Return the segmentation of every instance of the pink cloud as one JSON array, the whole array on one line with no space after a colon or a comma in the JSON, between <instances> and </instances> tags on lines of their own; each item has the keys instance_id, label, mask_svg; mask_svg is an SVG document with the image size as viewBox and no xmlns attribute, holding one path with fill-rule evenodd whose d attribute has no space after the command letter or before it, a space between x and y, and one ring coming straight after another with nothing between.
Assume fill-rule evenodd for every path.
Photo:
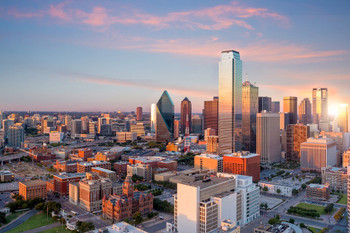
<instances>
[{"instance_id":1,"label":"pink cloud","mask_svg":"<svg viewBox=\"0 0 350 233\"><path fill-rule=\"evenodd\" d=\"M48 12L50 16L59 18L63 20L69 20L71 19L71 15L67 12L65 12L63 8L67 3L68 2L63 2L57 5L50 5Z\"/></svg>"},{"instance_id":2,"label":"pink cloud","mask_svg":"<svg viewBox=\"0 0 350 233\"><path fill-rule=\"evenodd\" d=\"M111 23L106 9L102 7L94 7L92 12L91 13L87 13L83 11L79 10L76 11L76 14L78 18L82 18L83 20L81 21L85 24L86 24L94 26L99 26L106 25Z\"/></svg>"}]
</instances>

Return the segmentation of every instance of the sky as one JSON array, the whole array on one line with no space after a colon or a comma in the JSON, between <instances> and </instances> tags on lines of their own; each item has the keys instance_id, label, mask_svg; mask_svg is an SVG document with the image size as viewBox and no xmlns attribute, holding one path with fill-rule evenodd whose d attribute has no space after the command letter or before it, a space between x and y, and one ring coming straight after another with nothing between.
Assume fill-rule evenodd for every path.
<instances>
[{"instance_id":1,"label":"sky","mask_svg":"<svg viewBox=\"0 0 350 233\"><path fill-rule=\"evenodd\" d=\"M193 112L201 112L204 105L203 101L218 95L218 65L221 51L233 49L240 52L243 63L243 76L259 87L259 96L271 96L273 101L282 101L283 96L297 96L300 103L303 98L311 98L312 87L327 87L329 91L329 107L331 112L336 111L337 104L344 103L350 104L350 42L350 1L302 1L259 0L231 1L218 0L184 1L166 1L162 0L142 1L82 1L78 0L58 1L15 1L0 0L0 110L11 111L19 110L46 111L135 111L137 106L142 106L145 112L150 111L150 105L157 102L163 91L168 90L178 113L181 100L187 96L192 102Z\"/></svg>"}]
</instances>

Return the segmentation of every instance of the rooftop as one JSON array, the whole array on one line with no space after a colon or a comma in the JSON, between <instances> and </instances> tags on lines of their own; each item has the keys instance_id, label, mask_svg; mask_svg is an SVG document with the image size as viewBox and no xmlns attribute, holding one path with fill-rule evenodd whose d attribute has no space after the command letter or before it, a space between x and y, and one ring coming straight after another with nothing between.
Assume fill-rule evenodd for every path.
<instances>
[{"instance_id":1,"label":"rooftop","mask_svg":"<svg viewBox=\"0 0 350 233\"><path fill-rule=\"evenodd\" d=\"M187 183L184 183L191 186L202 188L201 189L216 185L221 183L226 182L233 179L234 178L220 177L212 176L214 177L208 177L207 179L199 180Z\"/></svg>"},{"instance_id":2,"label":"rooftop","mask_svg":"<svg viewBox=\"0 0 350 233\"><path fill-rule=\"evenodd\" d=\"M54 177L57 177L63 179L67 178L80 177L85 177L86 175L86 173L61 173L58 175L54 175Z\"/></svg>"},{"instance_id":3,"label":"rooftop","mask_svg":"<svg viewBox=\"0 0 350 233\"><path fill-rule=\"evenodd\" d=\"M328 188L329 187L329 183L328 185L327 183L322 185L323 184L312 184L314 183L307 185L312 188L320 188L318 189Z\"/></svg>"},{"instance_id":4,"label":"rooftop","mask_svg":"<svg viewBox=\"0 0 350 233\"><path fill-rule=\"evenodd\" d=\"M220 156L215 154L208 154L202 153L202 154L195 156L198 157L207 158L221 160L219 159L224 159Z\"/></svg>"},{"instance_id":5,"label":"rooftop","mask_svg":"<svg viewBox=\"0 0 350 233\"><path fill-rule=\"evenodd\" d=\"M248 151L239 151L241 152L237 152L229 154L225 154L224 156L232 157L245 158L250 158L258 156L260 156L259 154L251 153Z\"/></svg>"},{"instance_id":6,"label":"rooftop","mask_svg":"<svg viewBox=\"0 0 350 233\"><path fill-rule=\"evenodd\" d=\"M96 170L107 173L111 173L111 174L116 172L110 170L98 167L95 167L91 169Z\"/></svg>"},{"instance_id":7,"label":"rooftop","mask_svg":"<svg viewBox=\"0 0 350 233\"><path fill-rule=\"evenodd\" d=\"M82 162L78 163L79 165L86 166L90 166L102 164L106 164L110 162L102 161L92 161L90 162Z\"/></svg>"},{"instance_id":8,"label":"rooftop","mask_svg":"<svg viewBox=\"0 0 350 233\"><path fill-rule=\"evenodd\" d=\"M19 182L27 186L31 186L42 185L46 185L46 181L42 180L29 180L31 181Z\"/></svg>"},{"instance_id":9,"label":"rooftop","mask_svg":"<svg viewBox=\"0 0 350 233\"><path fill-rule=\"evenodd\" d=\"M104 230L108 230L106 231L110 233L127 233L125 232L132 233L147 233L147 232L133 226L125 222L119 222L107 227L99 229L93 231L94 233L105 232Z\"/></svg>"}]
</instances>

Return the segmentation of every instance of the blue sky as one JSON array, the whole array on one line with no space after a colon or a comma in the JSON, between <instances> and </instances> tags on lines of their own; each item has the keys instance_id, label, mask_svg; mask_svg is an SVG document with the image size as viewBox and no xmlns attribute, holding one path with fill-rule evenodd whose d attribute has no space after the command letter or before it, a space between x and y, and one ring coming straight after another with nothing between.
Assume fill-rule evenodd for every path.
<instances>
[{"instance_id":1,"label":"blue sky","mask_svg":"<svg viewBox=\"0 0 350 233\"><path fill-rule=\"evenodd\" d=\"M243 62L243 72L248 74L249 81L256 82L261 96L270 96L275 100L279 100L288 95L298 96L299 103L305 97L311 97L311 88L316 87L328 87L330 108L338 103L350 103L350 70L349 63L350 1L300 1L91 1L10 1L0 0L0 110L117 111L126 111L135 110L138 105L144 107L144 111L150 111L150 103L156 103L164 88L168 90L178 112L181 100L186 96L191 100L195 112L201 112L204 100L208 100L218 93L218 64L221 50L234 49L240 51Z\"/></svg>"}]
</instances>

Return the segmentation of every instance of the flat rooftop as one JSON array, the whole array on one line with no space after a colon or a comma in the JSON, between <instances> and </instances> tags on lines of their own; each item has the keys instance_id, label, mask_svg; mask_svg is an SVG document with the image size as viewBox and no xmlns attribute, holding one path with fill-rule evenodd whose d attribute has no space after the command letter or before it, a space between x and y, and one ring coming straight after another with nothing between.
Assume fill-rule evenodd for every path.
<instances>
[{"instance_id":1,"label":"flat rooftop","mask_svg":"<svg viewBox=\"0 0 350 233\"><path fill-rule=\"evenodd\" d=\"M228 181L233 179L234 178L220 177L211 177L207 180L209 181L199 180L195 181L186 183L183 184L185 184L196 187L200 187L201 189L205 188L218 184Z\"/></svg>"},{"instance_id":2,"label":"flat rooftop","mask_svg":"<svg viewBox=\"0 0 350 233\"><path fill-rule=\"evenodd\" d=\"M110 170L98 167L95 167L91 169L96 170L107 173L115 173L115 172Z\"/></svg>"},{"instance_id":3,"label":"flat rooftop","mask_svg":"<svg viewBox=\"0 0 350 233\"><path fill-rule=\"evenodd\" d=\"M92 161L90 162L82 162L78 163L79 165L86 166L90 166L102 164L106 164L110 162L102 161Z\"/></svg>"},{"instance_id":4,"label":"flat rooftop","mask_svg":"<svg viewBox=\"0 0 350 233\"><path fill-rule=\"evenodd\" d=\"M69 178L78 177L82 177L86 176L86 173L62 173L58 175L53 175L55 176L62 179Z\"/></svg>"},{"instance_id":5,"label":"flat rooftop","mask_svg":"<svg viewBox=\"0 0 350 233\"><path fill-rule=\"evenodd\" d=\"M29 180L31 181L19 182L27 186L33 186L42 185L46 185L46 181L42 180Z\"/></svg>"}]
</instances>

